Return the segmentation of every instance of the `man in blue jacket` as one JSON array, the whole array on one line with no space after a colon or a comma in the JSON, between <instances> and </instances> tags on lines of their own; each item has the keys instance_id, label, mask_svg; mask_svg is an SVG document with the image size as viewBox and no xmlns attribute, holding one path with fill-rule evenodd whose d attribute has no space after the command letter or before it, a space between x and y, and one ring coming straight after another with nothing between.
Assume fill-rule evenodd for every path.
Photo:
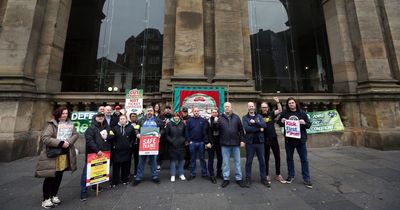
<instances>
[{"instance_id":1,"label":"man in blue jacket","mask_svg":"<svg viewBox=\"0 0 400 210\"><path fill-rule=\"evenodd\" d=\"M255 113L255 106L253 102L248 102L248 114L242 117L242 121L245 132L246 154L246 180L248 185L251 185L252 180L251 171L253 159L256 153L259 163L259 168L261 183L270 188L270 184L266 181L266 170L264 148L264 134L263 132L266 127L266 125L261 115Z\"/></svg>"},{"instance_id":2,"label":"man in blue jacket","mask_svg":"<svg viewBox=\"0 0 400 210\"><path fill-rule=\"evenodd\" d=\"M189 143L190 157L191 157L190 162L190 177L189 175L188 180L194 179L196 175L196 159L198 153L199 155L200 162L201 168L201 173L202 177L207 178L207 171L205 159L205 146L208 142L207 133L208 123L205 119L200 116L199 110L197 107L193 109L193 117L189 118L186 124L186 138Z\"/></svg>"},{"instance_id":3,"label":"man in blue jacket","mask_svg":"<svg viewBox=\"0 0 400 210\"><path fill-rule=\"evenodd\" d=\"M295 170L293 156L295 148L299 155L301 162L302 174L304 183L306 187L312 189L312 185L310 180L309 165L307 155L307 146L306 148L307 134L306 129L310 128L311 123L307 114L302 110L298 106L296 100L292 97L288 97L286 104L286 110L279 116L278 123L281 127L285 127L285 122L288 120L297 121L300 125L300 138L294 138L286 136L286 129L284 133L285 135L285 147L287 159L288 172L288 176L285 183L290 184L294 180L295 174Z\"/></svg>"},{"instance_id":4,"label":"man in blue jacket","mask_svg":"<svg viewBox=\"0 0 400 210\"><path fill-rule=\"evenodd\" d=\"M223 159L223 163L222 168L224 181L221 185L223 188L230 184L230 157L232 153L234 158L235 175L235 179L237 184L241 187L246 187L245 183L243 182L242 177L240 158L240 148L245 146L243 139L244 134L243 131L243 127L241 122L240 117L232 112L232 106L230 102L226 102L224 105L224 112L218 120L217 125L220 136L221 151Z\"/></svg>"}]
</instances>

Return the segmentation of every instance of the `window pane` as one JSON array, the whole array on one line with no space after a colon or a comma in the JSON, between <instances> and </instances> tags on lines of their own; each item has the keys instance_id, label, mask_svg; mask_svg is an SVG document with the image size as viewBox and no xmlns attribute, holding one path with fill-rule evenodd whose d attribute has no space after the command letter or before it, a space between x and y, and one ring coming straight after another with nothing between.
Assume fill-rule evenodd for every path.
<instances>
[{"instance_id":1,"label":"window pane","mask_svg":"<svg viewBox=\"0 0 400 210\"><path fill-rule=\"evenodd\" d=\"M318 0L249 0L249 19L251 35L250 37L251 41L253 72L253 76L256 82L256 89L266 92L324 92L331 91L332 82L332 75L329 58L329 50L327 44L323 13L322 8Z\"/></svg>"},{"instance_id":2,"label":"window pane","mask_svg":"<svg viewBox=\"0 0 400 210\"><path fill-rule=\"evenodd\" d=\"M124 0L87 0L83 1L73 0L63 63L62 75L63 91L102 91L117 90L121 92L125 89L142 88L147 92L153 92L158 91L159 83L161 76L161 63L163 34L164 0L144 0L140 1Z\"/></svg>"}]
</instances>

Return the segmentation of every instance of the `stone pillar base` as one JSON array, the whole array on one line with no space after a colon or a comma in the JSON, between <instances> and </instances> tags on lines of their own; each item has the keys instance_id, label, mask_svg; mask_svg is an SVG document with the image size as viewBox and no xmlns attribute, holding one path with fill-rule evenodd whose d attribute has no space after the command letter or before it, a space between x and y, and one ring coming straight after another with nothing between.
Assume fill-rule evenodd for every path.
<instances>
[{"instance_id":1,"label":"stone pillar base","mask_svg":"<svg viewBox=\"0 0 400 210\"><path fill-rule=\"evenodd\" d=\"M400 148L400 130L398 129L393 128L389 129L369 129L365 131L364 130L365 142L365 146L368 147L380 150L399 150Z\"/></svg>"}]
</instances>

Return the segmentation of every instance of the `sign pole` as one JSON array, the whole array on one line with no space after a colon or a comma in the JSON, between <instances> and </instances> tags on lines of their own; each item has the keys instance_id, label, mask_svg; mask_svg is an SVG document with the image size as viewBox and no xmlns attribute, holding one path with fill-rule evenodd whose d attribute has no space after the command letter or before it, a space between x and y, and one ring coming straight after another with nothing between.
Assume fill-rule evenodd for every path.
<instances>
[{"instance_id":1,"label":"sign pole","mask_svg":"<svg viewBox=\"0 0 400 210\"><path fill-rule=\"evenodd\" d=\"M98 197L99 193L99 184L97 184L96 187L96 197Z\"/></svg>"}]
</instances>

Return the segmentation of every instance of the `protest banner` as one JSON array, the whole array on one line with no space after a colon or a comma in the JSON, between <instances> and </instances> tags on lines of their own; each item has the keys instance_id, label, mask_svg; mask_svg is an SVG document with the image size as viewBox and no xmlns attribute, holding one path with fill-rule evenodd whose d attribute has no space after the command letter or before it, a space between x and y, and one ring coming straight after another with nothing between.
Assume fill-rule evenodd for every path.
<instances>
[{"instance_id":1,"label":"protest banner","mask_svg":"<svg viewBox=\"0 0 400 210\"><path fill-rule=\"evenodd\" d=\"M132 90L126 89L125 92L125 106L126 116L128 116L128 118L131 113L136 113L139 117L139 119L141 114L142 116L143 108L143 90L141 89L130 89Z\"/></svg>"},{"instance_id":2,"label":"protest banner","mask_svg":"<svg viewBox=\"0 0 400 210\"><path fill-rule=\"evenodd\" d=\"M93 117L96 113L97 112L89 111L80 111L78 112L72 112L71 115L71 120L73 123L75 127L77 132L80 134L84 134L87 129L90 125Z\"/></svg>"},{"instance_id":3,"label":"protest banner","mask_svg":"<svg viewBox=\"0 0 400 210\"><path fill-rule=\"evenodd\" d=\"M200 115L207 118L211 116L211 108L218 108L221 114L223 109L223 105L225 101L225 91L224 87L214 86L175 86L174 89L174 112L179 112L181 107L184 106L188 108L189 115L191 115L193 107L199 108Z\"/></svg>"},{"instance_id":4,"label":"protest banner","mask_svg":"<svg viewBox=\"0 0 400 210\"><path fill-rule=\"evenodd\" d=\"M285 136L291 138L295 138L300 139L301 137L300 127L300 123L299 120L286 120L285 123Z\"/></svg>"},{"instance_id":5,"label":"protest banner","mask_svg":"<svg viewBox=\"0 0 400 210\"><path fill-rule=\"evenodd\" d=\"M311 122L311 126L307 131L308 134L331 132L343 131L344 127L339 114L336 110L328 110L326 111L314 112L310 112L309 111L308 116Z\"/></svg>"},{"instance_id":6,"label":"protest banner","mask_svg":"<svg viewBox=\"0 0 400 210\"><path fill-rule=\"evenodd\" d=\"M158 155L159 149L159 128L157 127L142 127L141 129L139 145L139 155Z\"/></svg>"},{"instance_id":7,"label":"protest banner","mask_svg":"<svg viewBox=\"0 0 400 210\"><path fill-rule=\"evenodd\" d=\"M99 184L105 182L109 181L110 165L110 152L103 152L103 156L97 156L97 154L93 153L88 154L87 157L87 169L86 186L90 186Z\"/></svg>"}]
</instances>

